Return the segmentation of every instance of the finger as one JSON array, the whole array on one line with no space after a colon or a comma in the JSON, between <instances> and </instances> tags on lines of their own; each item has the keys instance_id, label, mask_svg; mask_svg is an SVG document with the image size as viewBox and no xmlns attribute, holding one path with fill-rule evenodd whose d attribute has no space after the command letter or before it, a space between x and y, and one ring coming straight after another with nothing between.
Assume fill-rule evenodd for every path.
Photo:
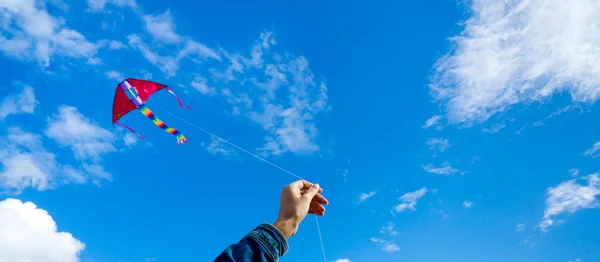
<instances>
[{"instance_id":1,"label":"finger","mask_svg":"<svg viewBox=\"0 0 600 262\"><path fill-rule=\"evenodd\" d=\"M309 209L309 212L314 214L323 212L325 211L325 207L324 206L319 204L314 204L316 205L311 205Z\"/></svg>"},{"instance_id":2,"label":"finger","mask_svg":"<svg viewBox=\"0 0 600 262\"><path fill-rule=\"evenodd\" d=\"M297 190L300 191L304 189L308 189L314 184L304 180L298 180L294 182L289 185L295 189L299 189Z\"/></svg>"},{"instance_id":3,"label":"finger","mask_svg":"<svg viewBox=\"0 0 600 262\"><path fill-rule=\"evenodd\" d=\"M321 208L313 208L313 209L309 211L309 213L314 214L319 216L323 216L325 212L326 209L322 206L319 207Z\"/></svg>"},{"instance_id":4,"label":"finger","mask_svg":"<svg viewBox=\"0 0 600 262\"><path fill-rule=\"evenodd\" d=\"M302 196L304 198L311 200L312 203L312 200L318 192L320 188L319 185L320 184L315 184L309 188Z\"/></svg>"},{"instance_id":5,"label":"finger","mask_svg":"<svg viewBox=\"0 0 600 262\"><path fill-rule=\"evenodd\" d=\"M305 194L308 190L310 187L308 188L301 189L301 194ZM323 188L319 188L319 189L318 193L322 193L323 192Z\"/></svg>"},{"instance_id":6,"label":"finger","mask_svg":"<svg viewBox=\"0 0 600 262\"><path fill-rule=\"evenodd\" d=\"M319 194L315 195L315 196L312 201L315 201L321 204L327 204L329 203L327 199L320 194Z\"/></svg>"}]
</instances>

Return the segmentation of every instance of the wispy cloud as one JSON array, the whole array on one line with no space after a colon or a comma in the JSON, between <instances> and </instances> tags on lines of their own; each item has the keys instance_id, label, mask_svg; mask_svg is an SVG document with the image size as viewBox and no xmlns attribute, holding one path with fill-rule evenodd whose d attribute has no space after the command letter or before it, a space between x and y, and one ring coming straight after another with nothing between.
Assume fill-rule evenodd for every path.
<instances>
[{"instance_id":1,"label":"wispy cloud","mask_svg":"<svg viewBox=\"0 0 600 262\"><path fill-rule=\"evenodd\" d=\"M79 255L85 248L85 244L80 241L67 232L58 232L56 223L46 210L41 209L31 202L22 202L16 199L9 198L0 202L0 232L3 232L3 236L0 240L0 261L41 261L54 262L79 261Z\"/></svg>"},{"instance_id":2,"label":"wispy cloud","mask_svg":"<svg viewBox=\"0 0 600 262\"><path fill-rule=\"evenodd\" d=\"M44 134L62 146L68 147L73 153L77 165L68 165L57 162L55 154L46 150L43 144L42 136L34 133L24 131L18 127L8 127L6 135L0 137L0 187L9 193L20 194L25 188L33 188L41 191L55 188L59 185L72 183L81 184L90 181L98 186L101 181L112 179L112 175L105 171L101 164L103 156L117 150L113 145L114 138L112 133L102 128L78 112L74 107L66 106L60 106L57 114L51 115L47 120L47 124Z\"/></svg>"},{"instance_id":3,"label":"wispy cloud","mask_svg":"<svg viewBox=\"0 0 600 262\"><path fill-rule=\"evenodd\" d=\"M318 152L321 148L317 142L318 132L314 120L317 115L328 110L327 99L327 87L324 80L317 81L309 66L307 58L301 56L297 57L289 53L279 53L272 50L276 42L271 32L266 31L261 33L258 41L252 46L249 56L245 56L239 53L232 53L222 49L220 51L228 60L224 68L213 68L211 81L217 83L230 83L218 92L223 99L231 105L233 114L242 115L259 124L266 133L264 145L258 149L264 154L279 155L289 152L298 154Z\"/></svg>"},{"instance_id":4,"label":"wispy cloud","mask_svg":"<svg viewBox=\"0 0 600 262\"><path fill-rule=\"evenodd\" d=\"M463 201L463 207L466 208L471 208L473 205L474 204L470 201L467 200Z\"/></svg>"},{"instance_id":5,"label":"wispy cloud","mask_svg":"<svg viewBox=\"0 0 600 262\"><path fill-rule=\"evenodd\" d=\"M106 77L109 79L117 81L123 81L125 78L125 76L121 73L117 71L113 70L109 70L111 71L106 72Z\"/></svg>"},{"instance_id":6,"label":"wispy cloud","mask_svg":"<svg viewBox=\"0 0 600 262\"><path fill-rule=\"evenodd\" d=\"M424 196L427 192L427 187L422 188L415 191L406 193L398 199L402 202L393 208L395 212L404 212L410 210L416 210L416 206L419 199Z\"/></svg>"},{"instance_id":7,"label":"wispy cloud","mask_svg":"<svg viewBox=\"0 0 600 262\"><path fill-rule=\"evenodd\" d=\"M387 242L382 246L382 250L386 252L391 253L399 251L400 249L395 243L391 242Z\"/></svg>"},{"instance_id":8,"label":"wispy cloud","mask_svg":"<svg viewBox=\"0 0 600 262\"><path fill-rule=\"evenodd\" d=\"M232 114L246 117L260 126L266 132L263 145L258 147L258 151L265 155L281 155L287 153L302 154L320 152L319 134L314 119L320 114L328 111L330 107L327 103L327 86L325 80L316 78L309 66L307 58L300 56L296 56L288 52L276 52L273 48L277 43L273 32L267 31L261 32L258 40L254 42L248 54L229 51L224 48L216 50L196 41L191 37L177 33L173 17L170 10L159 15L141 14L146 26L146 31L155 41L144 41L145 35L138 33L127 36L129 46L138 51L149 63L158 67L167 78L175 76L179 70L182 59L188 59L208 70L208 74L197 75L189 84L201 93L221 98L230 105ZM167 48L156 42L175 44L173 48ZM210 74L210 79L204 76Z\"/></svg>"},{"instance_id":9,"label":"wispy cloud","mask_svg":"<svg viewBox=\"0 0 600 262\"><path fill-rule=\"evenodd\" d=\"M127 47L126 45L119 41L111 40L108 45L110 50L116 50L123 49Z\"/></svg>"},{"instance_id":10,"label":"wispy cloud","mask_svg":"<svg viewBox=\"0 0 600 262\"><path fill-rule=\"evenodd\" d=\"M83 34L70 28L65 25L64 19L50 15L46 9L46 4L52 3L52 1L0 1L0 13L4 19L0 19L0 26L5 33L0 38L0 51L6 55L13 58L25 61L37 61L41 66L46 66L50 65L51 58L55 55L60 55L65 57L86 59L88 61L98 62L95 56L100 45L87 40Z\"/></svg>"},{"instance_id":11,"label":"wispy cloud","mask_svg":"<svg viewBox=\"0 0 600 262\"><path fill-rule=\"evenodd\" d=\"M171 44L179 43L183 38L175 32L175 25L173 22L173 18L169 9L162 14L154 16L152 15L144 15L143 19L145 23L146 29L153 37L156 40Z\"/></svg>"},{"instance_id":12,"label":"wispy cloud","mask_svg":"<svg viewBox=\"0 0 600 262\"><path fill-rule=\"evenodd\" d=\"M380 232L382 235L393 236L397 235L398 232L396 231L395 226L393 222L388 222L387 224L383 226L380 230Z\"/></svg>"},{"instance_id":13,"label":"wispy cloud","mask_svg":"<svg viewBox=\"0 0 600 262\"><path fill-rule=\"evenodd\" d=\"M526 226L524 223L518 223L515 230L517 232L521 232L525 230Z\"/></svg>"},{"instance_id":14,"label":"wispy cloud","mask_svg":"<svg viewBox=\"0 0 600 262\"><path fill-rule=\"evenodd\" d=\"M144 42L140 36L134 34L128 36L128 41L130 46L135 49L139 51L149 63L156 66L168 77L174 76L179 69L179 61L176 57L168 56L161 56L156 53Z\"/></svg>"},{"instance_id":15,"label":"wispy cloud","mask_svg":"<svg viewBox=\"0 0 600 262\"><path fill-rule=\"evenodd\" d=\"M381 245L381 250L383 250L385 252L391 253L399 251L401 249L392 241L387 241L383 239L374 237L372 237L371 240L373 242Z\"/></svg>"},{"instance_id":16,"label":"wispy cloud","mask_svg":"<svg viewBox=\"0 0 600 262\"><path fill-rule=\"evenodd\" d=\"M349 169L345 168L346 169L339 170L337 171L341 172L342 175L344 179L344 182L347 182L348 175L349 171Z\"/></svg>"},{"instance_id":17,"label":"wispy cloud","mask_svg":"<svg viewBox=\"0 0 600 262\"><path fill-rule=\"evenodd\" d=\"M452 38L453 46L452 50L437 61L430 85L432 95L445 106L446 116L451 123L473 124L488 120L491 116L509 109L514 105L523 102L541 101L559 92L568 91L571 95L574 102L595 102L600 94L600 90L596 87L600 85L600 66L597 62L600 58L600 35L597 29L600 25L600 18L596 15L600 8L600 2L593 0L584 0L573 3L560 0L499 1L491 0L468 1L471 11L470 16L464 23L464 29L459 35Z\"/></svg>"},{"instance_id":18,"label":"wispy cloud","mask_svg":"<svg viewBox=\"0 0 600 262\"><path fill-rule=\"evenodd\" d=\"M215 155L227 156L236 155L236 154L232 147L226 144L217 138L211 137L211 141L208 145L203 142L202 143L203 146L205 146L207 151L212 154Z\"/></svg>"},{"instance_id":19,"label":"wispy cloud","mask_svg":"<svg viewBox=\"0 0 600 262\"><path fill-rule=\"evenodd\" d=\"M427 140L426 143L429 147L430 150L436 152L442 152L449 148L451 145L448 139L442 138L431 138Z\"/></svg>"},{"instance_id":20,"label":"wispy cloud","mask_svg":"<svg viewBox=\"0 0 600 262\"><path fill-rule=\"evenodd\" d=\"M0 122L4 120L7 116L17 114L27 113L28 114L33 114L35 109L38 105L38 101L36 100L33 88L29 86L25 86L20 93L12 95L6 96L0 105Z\"/></svg>"},{"instance_id":21,"label":"wispy cloud","mask_svg":"<svg viewBox=\"0 0 600 262\"><path fill-rule=\"evenodd\" d=\"M214 87L209 87L207 83L207 78L200 76L195 76L194 80L190 83L191 86L201 93L207 95L211 95L216 93L214 92L216 92Z\"/></svg>"},{"instance_id":22,"label":"wispy cloud","mask_svg":"<svg viewBox=\"0 0 600 262\"><path fill-rule=\"evenodd\" d=\"M590 208L595 208L600 206L597 197L600 193L600 176L596 173L584 177L581 179L589 181L587 186L579 184L576 179L565 181L556 186L547 189L546 207L542 221L539 225L542 231L547 231L548 227L552 226L555 222L556 217L564 213L574 213L581 209Z\"/></svg>"},{"instance_id":23,"label":"wispy cloud","mask_svg":"<svg viewBox=\"0 0 600 262\"><path fill-rule=\"evenodd\" d=\"M539 120L530 125L528 124L520 128L515 134L519 135L526 129L530 126L537 127L541 127L545 125L550 120L567 112L574 111L572 110L579 109L580 114L581 113L585 112L584 111L583 107L579 105L569 105L562 107L551 113L545 117L541 120Z\"/></svg>"},{"instance_id":24,"label":"wispy cloud","mask_svg":"<svg viewBox=\"0 0 600 262\"><path fill-rule=\"evenodd\" d=\"M136 34L132 34L127 37L130 46L141 53L144 58L151 64L156 66L164 73L166 77L171 77L175 76L180 67L180 61L185 58L199 58L203 60L211 58L217 60L221 59L215 50L197 42L190 40L186 40L183 48L178 50L175 55L170 55L162 56L152 49L148 44L144 42L141 36ZM168 53L174 53L171 49Z\"/></svg>"},{"instance_id":25,"label":"wispy cloud","mask_svg":"<svg viewBox=\"0 0 600 262\"><path fill-rule=\"evenodd\" d=\"M126 133L123 137L123 141L126 147L131 147L137 143L138 141L138 137L135 135L130 133Z\"/></svg>"},{"instance_id":26,"label":"wispy cloud","mask_svg":"<svg viewBox=\"0 0 600 262\"><path fill-rule=\"evenodd\" d=\"M109 131L101 127L97 124L80 113L75 107L67 106L59 106L57 114L53 114L48 120L48 126L44 132L48 137L53 139L60 145L69 147L73 152L76 159L88 159L97 160L103 155L117 150L113 145L114 139L114 135Z\"/></svg>"},{"instance_id":27,"label":"wispy cloud","mask_svg":"<svg viewBox=\"0 0 600 262\"><path fill-rule=\"evenodd\" d=\"M98 184L100 180L106 180L112 178L98 164L85 162L79 167L62 164L56 161L56 155L46 150L43 145L41 136L36 134L24 131L17 127L10 127L6 136L0 137L0 175L0 187L7 193L19 195L25 188L32 188L41 191L55 188L61 184L68 184L72 183L81 184L86 183L90 178L94 183Z\"/></svg>"},{"instance_id":28,"label":"wispy cloud","mask_svg":"<svg viewBox=\"0 0 600 262\"><path fill-rule=\"evenodd\" d=\"M584 156L588 156L593 158L597 158L600 157L600 154L598 154L600 150L600 141L599 141L595 143L594 143L591 148L587 149L583 154Z\"/></svg>"},{"instance_id":29,"label":"wispy cloud","mask_svg":"<svg viewBox=\"0 0 600 262\"><path fill-rule=\"evenodd\" d=\"M335 262L349 262L351 261L347 258L342 258L335 260Z\"/></svg>"},{"instance_id":30,"label":"wispy cloud","mask_svg":"<svg viewBox=\"0 0 600 262\"><path fill-rule=\"evenodd\" d=\"M385 243L385 240L379 238L373 237L371 237L370 240L375 243Z\"/></svg>"},{"instance_id":31,"label":"wispy cloud","mask_svg":"<svg viewBox=\"0 0 600 262\"><path fill-rule=\"evenodd\" d=\"M112 5L120 7L127 7L134 8L137 6L135 0L87 0L88 8L91 11L96 12L104 11L107 5Z\"/></svg>"},{"instance_id":32,"label":"wispy cloud","mask_svg":"<svg viewBox=\"0 0 600 262\"><path fill-rule=\"evenodd\" d=\"M56 172L60 170L59 166L55 159L55 155L47 151L43 148L40 136L32 133L26 132L16 127L10 127L6 136L0 138L0 163L2 167L0 174L0 187L14 194L19 194L26 188L31 187L41 191L51 188L51 184Z\"/></svg>"},{"instance_id":33,"label":"wispy cloud","mask_svg":"<svg viewBox=\"0 0 600 262\"><path fill-rule=\"evenodd\" d=\"M358 198L357 203L358 204L359 204L374 196L378 192L374 191L370 191L372 192L365 193L361 193Z\"/></svg>"},{"instance_id":34,"label":"wispy cloud","mask_svg":"<svg viewBox=\"0 0 600 262\"><path fill-rule=\"evenodd\" d=\"M576 168L573 168L568 171L569 173L569 175L570 173L572 177L578 177L581 171L580 170Z\"/></svg>"},{"instance_id":35,"label":"wispy cloud","mask_svg":"<svg viewBox=\"0 0 600 262\"><path fill-rule=\"evenodd\" d=\"M462 173L463 172L459 170L452 167L449 162L445 162L440 166L435 166L430 164L426 165L423 166L423 168L426 172L441 175L449 175L458 173Z\"/></svg>"},{"instance_id":36,"label":"wispy cloud","mask_svg":"<svg viewBox=\"0 0 600 262\"><path fill-rule=\"evenodd\" d=\"M442 116L438 115L435 115L428 119L427 119L425 123L422 127L423 129L427 129L431 127L437 127L437 129L441 129L442 128L438 125L440 120L442 119Z\"/></svg>"}]
</instances>

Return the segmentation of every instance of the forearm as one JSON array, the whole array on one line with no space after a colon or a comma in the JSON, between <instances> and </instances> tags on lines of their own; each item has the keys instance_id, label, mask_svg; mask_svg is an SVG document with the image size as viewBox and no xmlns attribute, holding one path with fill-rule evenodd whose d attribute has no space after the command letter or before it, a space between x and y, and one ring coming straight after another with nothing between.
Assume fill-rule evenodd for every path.
<instances>
[{"instance_id":1,"label":"forearm","mask_svg":"<svg viewBox=\"0 0 600 262\"><path fill-rule=\"evenodd\" d=\"M260 225L243 237L238 243L228 246L215 260L215 262L252 262L256 261L267 262L275 262L286 253L288 248L286 239L278 229L271 225L266 223Z\"/></svg>"}]
</instances>

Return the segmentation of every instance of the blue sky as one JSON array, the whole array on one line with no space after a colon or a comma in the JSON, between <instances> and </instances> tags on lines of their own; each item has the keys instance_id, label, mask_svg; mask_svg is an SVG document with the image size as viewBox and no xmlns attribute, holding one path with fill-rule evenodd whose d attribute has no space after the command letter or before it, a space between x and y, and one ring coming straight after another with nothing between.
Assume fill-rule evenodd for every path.
<instances>
[{"instance_id":1,"label":"blue sky","mask_svg":"<svg viewBox=\"0 0 600 262\"><path fill-rule=\"evenodd\" d=\"M600 178L599 172L600 138L598 119L600 40L600 4L591 0L568 4L558 0L499 1L326 1L281 2L273 1L204 1L190 4L182 1L89 0L85 1L46 0L0 1L0 64L4 74L0 81L0 193L0 261L210 261L260 222L273 222L277 215L280 189L295 178L253 158L171 116L168 112L206 129L309 180L321 184L330 203L320 223L327 261L546 261L551 262L598 261L600 250L599 212ZM142 78L168 84L193 111L182 110L168 92L157 92L146 104L167 124L181 131L190 143L178 146L174 137L159 129L136 110L120 120L146 137L143 141L124 129L111 126L111 108L116 84L125 77ZM315 220L309 217L290 241L290 250L281 261L323 261Z\"/></svg>"}]
</instances>

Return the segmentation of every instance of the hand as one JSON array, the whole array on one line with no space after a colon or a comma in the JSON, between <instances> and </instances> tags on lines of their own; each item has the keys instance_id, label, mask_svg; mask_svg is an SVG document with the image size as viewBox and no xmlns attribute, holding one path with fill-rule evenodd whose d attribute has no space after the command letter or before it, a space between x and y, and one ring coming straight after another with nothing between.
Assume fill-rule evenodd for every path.
<instances>
[{"instance_id":1,"label":"hand","mask_svg":"<svg viewBox=\"0 0 600 262\"><path fill-rule=\"evenodd\" d=\"M300 223L304 219L308 213L315 214L319 216L323 216L326 208L322 205L328 204L328 200L326 199L320 194L323 190L318 184L313 184L303 180L299 180L284 187L280 197L280 209L278 217L275 223L273 224L287 239L296 233Z\"/></svg>"}]
</instances>

